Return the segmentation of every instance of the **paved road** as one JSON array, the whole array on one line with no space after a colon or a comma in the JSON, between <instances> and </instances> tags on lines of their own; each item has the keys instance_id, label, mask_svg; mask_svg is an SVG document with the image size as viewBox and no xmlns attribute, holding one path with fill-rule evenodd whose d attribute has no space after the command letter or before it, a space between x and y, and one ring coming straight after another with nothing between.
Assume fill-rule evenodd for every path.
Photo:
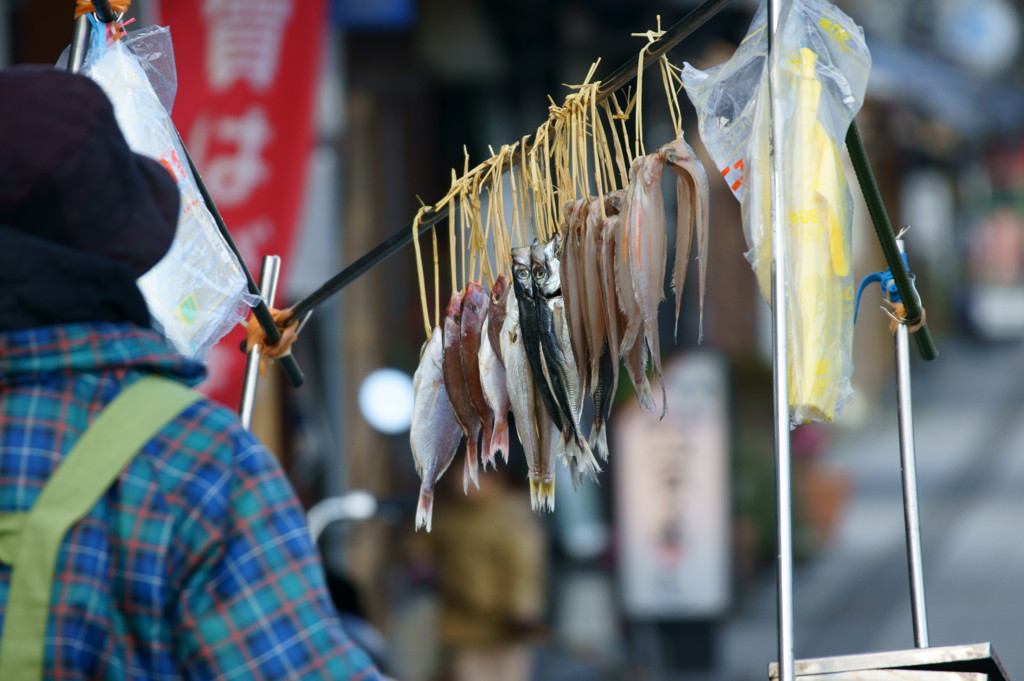
<instances>
[{"instance_id":1,"label":"paved road","mask_svg":"<svg viewBox=\"0 0 1024 681\"><path fill-rule=\"evenodd\" d=\"M1018 346L984 346L945 341L938 361L913 364L913 383L926 592L931 646L991 641L1011 679L1024 679L1024 351ZM913 641L901 499L896 417L894 412L874 416L866 426L839 433L829 460L851 474L855 486L849 506L833 544L816 561L797 569L795 590L796 654L798 658L913 648ZM769 575L724 627L721 640L721 667L716 677L722 681L753 681L767 678L766 663L776 658L774 575Z\"/></svg>"}]
</instances>

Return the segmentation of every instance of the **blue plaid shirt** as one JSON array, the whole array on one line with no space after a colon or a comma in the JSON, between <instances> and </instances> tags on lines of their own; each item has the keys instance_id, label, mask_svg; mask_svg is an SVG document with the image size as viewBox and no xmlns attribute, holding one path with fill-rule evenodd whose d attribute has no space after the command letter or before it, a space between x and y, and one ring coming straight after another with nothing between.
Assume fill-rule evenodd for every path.
<instances>
[{"instance_id":1,"label":"blue plaid shirt","mask_svg":"<svg viewBox=\"0 0 1024 681\"><path fill-rule=\"evenodd\" d=\"M58 559L45 650L46 679L168 681L186 679L278 680L377 679L376 670L340 627L325 588L321 564L294 493L273 456L239 424L233 412L202 399L186 409L141 450L89 514L68 532ZM29 511L53 471L98 413L126 385L150 372L194 385L203 377L203 367L174 353L157 334L125 323L69 324L0 334L0 513ZM0 564L0 628L14 625L3 618L11 568Z\"/></svg>"}]
</instances>

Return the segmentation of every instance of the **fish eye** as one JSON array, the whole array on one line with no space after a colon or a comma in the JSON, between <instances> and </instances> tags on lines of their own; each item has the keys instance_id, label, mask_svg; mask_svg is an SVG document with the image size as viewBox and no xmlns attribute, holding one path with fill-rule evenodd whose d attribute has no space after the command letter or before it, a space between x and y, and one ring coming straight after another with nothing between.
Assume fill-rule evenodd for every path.
<instances>
[{"instance_id":1,"label":"fish eye","mask_svg":"<svg viewBox=\"0 0 1024 681\"><path fill-rule=\"evenodd\" d=\"M533 274L535 279L540 280L544 279L547 275L547 271L542 268L535 269Z\"/></svg>"},{"instance_id":2,"label":"fish eye","mask_svg":"<svg viewBox=\"0 0 1024 681\"><path fill-rule=\"evenodd\" d=\"M518 269L515 274L518 279L523 280L529 278L529 272L524 268L522 269Z\"/></svg>"}]
</instances>

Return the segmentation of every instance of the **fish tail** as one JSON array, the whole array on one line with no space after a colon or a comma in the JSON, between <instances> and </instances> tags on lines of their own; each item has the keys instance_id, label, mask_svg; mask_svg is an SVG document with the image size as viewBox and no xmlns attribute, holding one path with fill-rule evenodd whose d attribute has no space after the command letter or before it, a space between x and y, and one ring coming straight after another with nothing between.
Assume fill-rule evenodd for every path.
<instances>
[{"instance_id":1,"label":"fish tail","mask_svg":"<svg viewBox=\"0 0 1024 681\"><path fill-rule=\"evenodd\" d=\"M540 483L540 510L546 510L553 513L555 509L555 482L553 476L552 479L544 481Z\"/></svg>"},{"instance_id":2,"label":"fish tail","mask_svg":"<svg viewBox=\"0 0 1024 681\"><path fill-rule=\"evenodd\" d=\"M425 484L421 486L417 507L415 519L415 529L425 528L427 532L431 532L432 513L434 498L434 490Z\"/></svg>"},{"instance_id":3,"label":"fish tail","mask_svg":"<svg viewBox=\"0 0 1024 681\"><path fill-rule=\"evenodd\" d=\"M507 465L509 458L509 427L507 419L503 418L496 418L494 424L493 431L490 440L490 446L489 455L492 465L496 464L498 454L501 453Z\"/></svg>"},{"instance_id":4,"label":"fish tail","mask_svg":"<svg viewBox=\"0 0 1024 681\"><path fill-rule=\"evenodd\" d=\"M467 447L463 473L464 493L468 493L470 481L479 490L479 481L478 444L475 437L470 437L467 441Z\"/></svg>"},{"instance_id":5,"label":"fish tail","mask_svg":"<svg viewBox=\"0 0 1024 681\"><path fill-rule=\"evenodd\" d=\"M492 447L492 429L484 425L482 429L483 441L480 458L485 472L489 463L492 469L497 469L495 453Z\"/></svg>"},{"instance_id":6,"label":"fish tail","mask_svg":"<svg viewBox=\"0 0 1024 681\"><path fill-rule=\"evenodd\" d=\"M578 485L582 480L584 476L596 481L597 476L601 469L591 449L585 440L578 438L564 451L571 474L574 486Z\"/></svg>"},{"instance_id":7,"label":"fish tail","mask_svg":"<svg viewBox=\"0 0 1024 681\"><path fill-rule=\"evenodd\" d=\"M529 479L530 494L531 500L531 509L536 512L543 510L544 503L541 494L542 485L537 478L531 476Z\"/></svg>"},{"instance_id":8,"label":"fish tail","mask_svg":"<svg viewBox=\"0 0 1024 681\"><path fill-rule=\"evenodd\" d=\"M637 398L642 409L653 412L656 407L655 401L648 382L644 380L641 386L637 386Z\"/></svg>"},{"instance_id":9,"label":"fish tail","mask_svg":"<svg viewBox=\"0 0 1024 681\"><path fill-rule=\"evenodd\" d=\"M605 423L603 420L595 419L590 436L589 441L590 446L593 452L597 454L603 461L607 461L609 456Z\"/></svg>"}]
</instances>

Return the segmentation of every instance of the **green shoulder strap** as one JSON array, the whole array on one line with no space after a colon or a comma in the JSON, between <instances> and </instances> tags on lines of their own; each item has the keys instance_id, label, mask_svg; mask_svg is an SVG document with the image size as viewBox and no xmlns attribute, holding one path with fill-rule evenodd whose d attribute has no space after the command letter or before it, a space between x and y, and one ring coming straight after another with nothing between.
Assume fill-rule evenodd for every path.
<instances>
[{"instance_id":1,"label":"green shoulder strap","mask_svg":"<svg viewBox=\"0 0 1024 681\"><path fill-rule=\"evenodd\" d=\"M0 645L0 678L4 681L40 681L43 677L45 639L51 600L53 578L62 541L68 530L94 506L137 452L186 407L201 397L198 393L172 380L155 376L146 376L122 391L99 415L76 443L45 486L31 510L26 513L0 515L0 559L13 565Z\"/></svg>"}]
</instances>

